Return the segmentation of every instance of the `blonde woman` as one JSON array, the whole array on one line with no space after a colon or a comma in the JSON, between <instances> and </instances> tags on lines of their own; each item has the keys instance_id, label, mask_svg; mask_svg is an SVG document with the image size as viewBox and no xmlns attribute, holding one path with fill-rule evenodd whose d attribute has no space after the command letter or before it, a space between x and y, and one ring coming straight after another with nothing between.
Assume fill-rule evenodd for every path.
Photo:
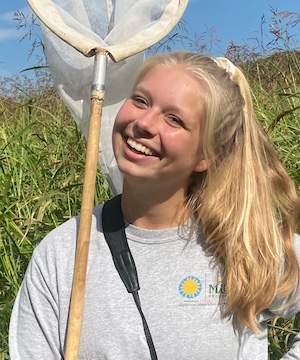
<instances>
[{"instance_id":1,"label":"blonde woman","mask_svg":"<svg viewBox=\"0 0 300 360\"><path fill-rule=\"evenodd\" d=\"M300 256L299 236L295 235L300 218L300 201L294 185L281 164L270 142L255 119L249 87L241 71L226 59L181 52L153 56L145 61L130 95L116 117L112 140L117 164L124 177L124 184L121 203L127 238L137 269L140 285L140 301L152 337L150 342L132 298L127 292L116 270L102 230L102 204L94 209L83 321L78 359L135 360L151 359L170 360L200 359L247 360L268 360L267 321L276 315L287 317L296 315L300 310L298 260ZM49 234L35 250L15 304L10 327L10 359L63 359L74 259L78 218L74 218ZM300 359L300 345L296 342L284 359Z\"/></svg>"}]
</instances>

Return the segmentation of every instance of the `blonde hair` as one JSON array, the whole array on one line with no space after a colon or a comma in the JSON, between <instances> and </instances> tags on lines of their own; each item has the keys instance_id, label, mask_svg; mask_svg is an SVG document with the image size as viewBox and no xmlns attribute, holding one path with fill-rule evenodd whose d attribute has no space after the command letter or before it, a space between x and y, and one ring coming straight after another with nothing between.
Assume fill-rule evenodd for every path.
<instances>
[{"instance_id":1,"label":"blonde hair","mask_svg":"<svg viewBox=\"0 0 300 360\"><path fill-rule=\"evenodd\" d=\"M205 174L193 174L188 196L185 205L195 216L199 229L205 233L207 250L221 270L227 287L225 315L233 317L255 331L259 330L257 315L269 307L276 297L288 296L291 302L299 287L299 268L294 246L294 234L300 221L300 201L293 182L280 162L277 154L265 133L256 121L248 82L241 71L226 60L184 52L175 52L156 55L146 60L135 83L139 83L152 68L159 65L167 66L180 65L198 80L202 89L205 108L205 117L202 132L203 152L210 165Z\"/></svg>"}]
</instances>

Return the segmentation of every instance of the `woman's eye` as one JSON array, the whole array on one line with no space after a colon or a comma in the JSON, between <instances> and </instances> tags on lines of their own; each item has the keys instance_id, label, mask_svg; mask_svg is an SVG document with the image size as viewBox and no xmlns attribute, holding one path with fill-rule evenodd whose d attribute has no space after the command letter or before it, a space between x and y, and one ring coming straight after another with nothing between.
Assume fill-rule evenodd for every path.
<instances>
[{"instance_id":1,"label":"woman's eye","mask_svg":"<svg viewBox=\"0 0 300 360\"><path fill-rule=\"evenodd\" d=\"M131 98L134 103L141 106L142 105L147 105L147 103L146 99L140 96L134 96L134 94Z\"/></svg>"},{"instance_id":2,"label":"woman's eye","mask_svg":"<svg viewBox=\"0 0 300 360\"><path fill-rule=\"evenodd\" d=\"M182 120L175 116L168 116L168 120L172 126L184 127L184 124Z\"/></svg>"}]
</instances>

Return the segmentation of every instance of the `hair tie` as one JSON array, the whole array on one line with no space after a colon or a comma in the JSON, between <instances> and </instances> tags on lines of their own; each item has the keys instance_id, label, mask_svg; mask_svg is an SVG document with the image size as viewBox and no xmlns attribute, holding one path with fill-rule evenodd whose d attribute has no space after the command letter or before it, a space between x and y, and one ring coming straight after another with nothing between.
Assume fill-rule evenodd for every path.
<instances>
[{"instance_id":1,"label":"hair tie","mask_svg":"<svg viewBox=\"0 0 300 360\"><path fill-rule=\"evenodd\" d=\"M236 67L231 61L224 57L218 57L216 58L212 58L215 63L221 68L225 70L229 75L231 80L234 81L235 79L236 71Z\"/></svg>"}]
</instances>

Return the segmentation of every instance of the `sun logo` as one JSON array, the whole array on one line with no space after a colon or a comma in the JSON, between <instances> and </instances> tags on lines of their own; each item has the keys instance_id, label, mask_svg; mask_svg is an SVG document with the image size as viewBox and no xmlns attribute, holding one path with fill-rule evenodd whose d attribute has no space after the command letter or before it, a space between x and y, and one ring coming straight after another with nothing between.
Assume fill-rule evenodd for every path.
<instances>
[{"instance_id":1,"label":"sun logo","mask_svg":"<svg viewBox=\"0 0 300 360\"><path fill-rule=\"evenodd\" d=\"M182 296L188 298L194 298L198 296L201 292L202 288L202 284L200 280L197 277L193 276L189 276L185 278L184 278L179 285L179 291Z\"/></svg>"}]
</instances>

